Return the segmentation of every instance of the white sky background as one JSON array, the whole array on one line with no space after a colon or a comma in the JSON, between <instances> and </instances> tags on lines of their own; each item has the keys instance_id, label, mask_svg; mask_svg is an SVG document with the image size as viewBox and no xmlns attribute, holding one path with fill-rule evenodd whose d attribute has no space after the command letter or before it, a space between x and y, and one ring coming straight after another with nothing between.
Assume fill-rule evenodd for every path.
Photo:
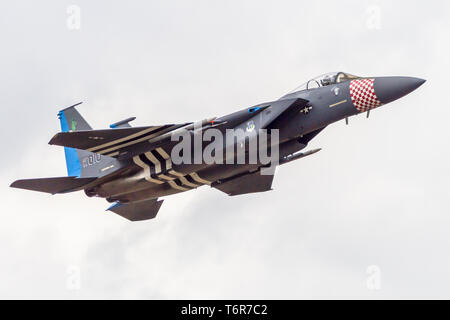
<instances>
[{"instance_id":1,"label":"white sky background","mask_svg":"<svg viewBox=\"0 0 450 320\"><path fill-rule=\"evenodd\" d=\"M450 298L450 237L448 120L450 7L447 1L272 1L207 1L180 1L95 1L12 1L0 4L0 103L2 156L0 162L2 204L0 230L0 298L415 298ZM415 76L427 79L427 83L407 97L371 112L370 120L361 116L329 126L307 148L323 148L322 152L279 168L271 192L231 198L209 187L166 198L157 219L135 224L104 210L110 205L102 199L89 199L82 193L54 196L8 188L15 179L66 175L63 149L46 144L59 129L57 110L80 101L86 102L78 109L95 128L105 128L111 123L130 116L138 116L133 125L153 125L197 120L225 114L263 102L274 100L310 78L326 72L341 70L360 75L384 76L391 75ZM66 8L73 3L81 8L81 30L68 29ZM379 291L368 285L367 267L374 265L381 271Z\"/></svg>"}]
</instances>

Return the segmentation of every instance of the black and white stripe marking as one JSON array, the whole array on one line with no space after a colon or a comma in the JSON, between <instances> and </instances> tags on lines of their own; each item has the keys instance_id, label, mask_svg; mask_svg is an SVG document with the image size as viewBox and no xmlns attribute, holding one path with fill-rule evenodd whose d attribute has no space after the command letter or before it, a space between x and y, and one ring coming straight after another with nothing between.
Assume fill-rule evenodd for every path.
<instances>
[{"instance_id":1,"label":"black and white stripe marking","mask_svg":"<svg viewBox=\"0 0 450 320\"><path fill-rule=\"evenodd\" d=\"M113 157L119 154L120 150L124 148L150 139L171 131L183 125L165 125L163 126L156 126L149 128L143 130L125 137L87 149L87 151Z\"/></svg>"},{"instance_id":2,"label":"black and white stripe marking","mask_svg":"<svg viewBox=\"0 0 450 320\"><path fill-rule=\"evenodd\" d=\"M88 150L86 151L99 153L104 151L106 148L115 146L121 143L127 143L135 140L142 136L155 131L161 128L160 126L157 126L155 127L148 128L134 134L118 139L109 142L104 144L100 145L87 149Z\"/></svg>"},{"instance_id":3,"label":"black and white stripe marking","mask_svg":"<svg viewBox=\"0 0 450 320\"><path fill-rule=\"evenodd\" d=\"M156 150L146 152L146 153L133 157L134 163L143 169L145 173L145 178L147 181L159 184L167 183L174 189L186 191L196 188L205 184L211 185L210 181L200 178L196 172L191 173L187 175L176 171L172 167L172 162L170 157L165 150L161 148L157 148Z\"/></svg>"}]
</instances>

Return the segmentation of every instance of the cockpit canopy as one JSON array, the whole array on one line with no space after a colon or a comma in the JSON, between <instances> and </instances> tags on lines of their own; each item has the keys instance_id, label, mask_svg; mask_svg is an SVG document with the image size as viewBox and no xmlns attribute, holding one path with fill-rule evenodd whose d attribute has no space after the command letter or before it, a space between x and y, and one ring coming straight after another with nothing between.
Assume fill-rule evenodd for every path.
<instances>
[{"instance_id":1,"label":"cockpit canopy","mask_svg":"<svg viewBox=\"0 0 450 320\"><path fill-rule=\"evenodd\" d=\"M318 88L339 83L344 82L350 80L361 78L360 77L343 72L333 72L324 74L310 80L296 88L291 93L304 90L309 90Z\"/></svg>"}]
</instances>

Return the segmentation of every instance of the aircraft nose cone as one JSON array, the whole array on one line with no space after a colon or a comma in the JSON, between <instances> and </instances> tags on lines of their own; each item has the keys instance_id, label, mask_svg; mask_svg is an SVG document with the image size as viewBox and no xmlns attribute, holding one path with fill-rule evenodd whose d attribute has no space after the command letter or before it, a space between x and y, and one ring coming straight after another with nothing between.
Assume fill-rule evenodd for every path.
<instances>
[{"instance_id":1,"label":"aircraft nose cone","mask_svg":"<svg viewBox=\"0 0 450 320\"><path fill-rule=\"evenodd\" d=\"M374 90L376 95L381 103L385 104L391 102L400 98L404 96L413 91L423 84L426 80L418 78L410 77L400 77L396 76L394 77L381 77L375 78L374 85Z\"/></svg>"}]
</instances>

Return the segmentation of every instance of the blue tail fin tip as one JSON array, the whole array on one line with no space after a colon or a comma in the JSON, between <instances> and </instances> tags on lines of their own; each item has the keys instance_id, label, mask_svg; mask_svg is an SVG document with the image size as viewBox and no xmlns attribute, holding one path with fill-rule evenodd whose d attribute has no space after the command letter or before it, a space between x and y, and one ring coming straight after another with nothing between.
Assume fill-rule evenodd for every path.
<instances>
[{"instance_id":1,"label":"blue tail fin tip","mask_svg":"<svg viewBox=\"0 0 450 320\"><path fill-rule=\"evenodd\" d=\"M84 150L66 147L65 148L65 154L67 170L69 176L82 177L98 177L101 173L100 169L105 166L105 161L111 161L108 157L104 157L94 153ZM59 111L58 115L60 122L62 132L89 131L93 129L78 111L75 107L81 103L79 103Z\"/></svg>"},{"instance_id":2,"label":"blue tail fin tip","mask_svg":"<svg viewBox=\"0 0 450 320\"><path fill-rule=\"evenodd\" d=\"M65 154L66 164L68 175L69 176L73 176L80 177L81 175L81 165L76 149L66 147L64 148ZM58 114L60 121L61 128L62 132L66 132L70 131L69 129L69 125L65 116L65 114L63 110L58 113Z\"/></svg>"}]
</instances>

